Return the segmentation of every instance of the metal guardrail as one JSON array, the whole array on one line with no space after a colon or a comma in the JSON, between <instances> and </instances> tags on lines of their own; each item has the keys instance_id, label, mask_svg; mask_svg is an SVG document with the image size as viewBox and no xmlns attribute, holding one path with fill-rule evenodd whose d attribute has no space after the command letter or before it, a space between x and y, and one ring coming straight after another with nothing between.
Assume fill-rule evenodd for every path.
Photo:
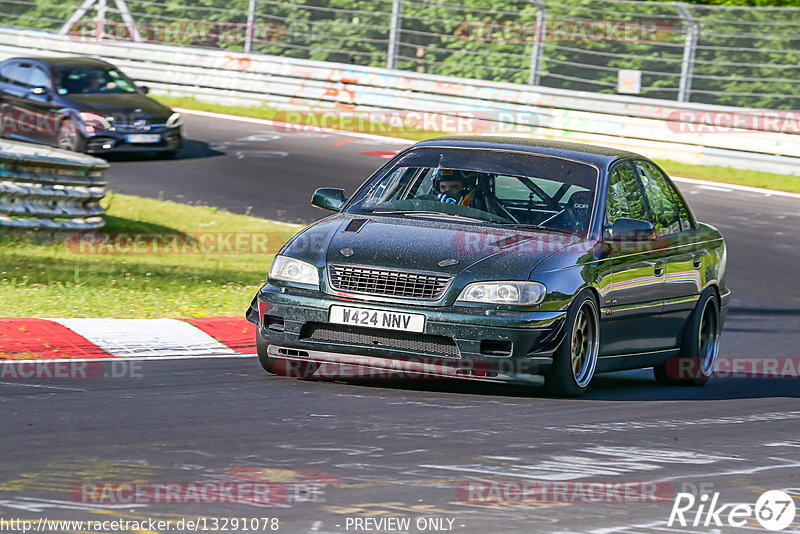
<instances>
[{"instance_id":1,"label":"metal guardrail","mask_svg":"<svg viewBox=\"0 0 800 534\"><path fill-rule=\"evenodd\" d=\"M607 145L640 152L653 158L800 175L800 137L793 133L769 130L767 121L757 120L733 134L719 131L717 122L720 116L763 117L764 110L685 103L618 95L609 95L459 78L262 55L253 55L195 48L121 42L82 42L50 33L0 28L0 58L23 55L96 55L114 62L140 83L148 84L155 94L187 96L222 104L257 105L267 104L287 109L310 108L355 111L388 110L404 111L411 110L444 115L471 113L490 118L486 122L493 131L513 129L513 134ZM682 124L690 126L684 131L675 132ZM690 115L688 123L679 121Z\"/></svg>"},{"instance_id":2,"label":"metal guardrail","mask_svg":"<svg viewBox=\"0 0 800 534\"><path fill-rule=\"evenodd\" d=\"M0 139L0 232L7 230L97 230L105 224L101 216L105 213L99 202L105 195L106 182L101 175L109 167L106 161L97 158L42 146Z\"/></svg>"}]
</instances>

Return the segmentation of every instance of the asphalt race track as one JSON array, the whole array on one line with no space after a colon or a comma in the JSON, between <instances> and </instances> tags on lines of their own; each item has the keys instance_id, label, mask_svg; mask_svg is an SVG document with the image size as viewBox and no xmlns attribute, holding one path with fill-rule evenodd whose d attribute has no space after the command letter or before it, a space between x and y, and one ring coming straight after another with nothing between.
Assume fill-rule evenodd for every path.
<instances>
[{"instance_id":1,"label":"asphalt race track","mask_svg":"<svg viewBox=\"0 0 800 534\"><path fill-rule=\"evenodd\" d=\"M264 373L253 357L125 361L102 378L82 380L11 380L0 382L0 418L3 460L0 464L0 516L5 519L156 520L255 518L279 518L279 533L387 532L564 533L766 532L753 518L741 527L705 525L667 527L675 492L718 494L719 503L754 503L765 490L784 489L800 507L800 388L798 378L768 379L743 378L715 379L702 389L657 387L649 369L597 376L588 395L578 400L551 399L520 388L413 381L312 382L278 378ZM378 155L400 147L395 143L339 135L278 132L266 125L187 116L190 144L178 160L151 161L141 158L115 158L108 173L110 188L119 192L219 206L236 212L305 223L325 214L307 206L313 189L322 186L342 186L350 192L384 160ZM699 219L721 228L729 245L728 273L734 299L723 337L721 357L796 357L800 317L797 270L800 261L800 199L710 186L679 183ZM268 481L289 483L277 505L233 504L82 502L76 486L132 482ZM520 502L512 493L488 502L458 488L473 480L495 481L494 489L525 481L627 483L655 481L663 500L656 502L591 502L571 492L574 502L542 502L534 497ZM411 518L409 529L377 520ZM786 532L800 532L799 516ZM685 517L693 522L696 505Z\"/></svg>"}]
</instances>

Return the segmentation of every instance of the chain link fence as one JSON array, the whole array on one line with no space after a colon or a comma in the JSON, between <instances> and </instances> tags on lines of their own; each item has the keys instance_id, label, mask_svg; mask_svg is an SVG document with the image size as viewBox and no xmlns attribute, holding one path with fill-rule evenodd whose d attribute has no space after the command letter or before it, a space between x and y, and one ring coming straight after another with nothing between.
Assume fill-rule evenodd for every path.
<instances>
[{"instance_id":1,"label":"chain link fence","mask_svg":"<svg viewBox=\"0 0 800 534\"><path fill-rule=\"evenodd\" d=\"M143 0L0 0L0 25L66 33L76 39L135 40L177 45L206 47L410 71L593 92L638 94L646 97L710 104L777 109L799 109L800 95L800 8L714 6L668 2L617 0L495 0L489 8L484 0L285 0L198 0L191 5Z\"/></svg>"}]
</instances>

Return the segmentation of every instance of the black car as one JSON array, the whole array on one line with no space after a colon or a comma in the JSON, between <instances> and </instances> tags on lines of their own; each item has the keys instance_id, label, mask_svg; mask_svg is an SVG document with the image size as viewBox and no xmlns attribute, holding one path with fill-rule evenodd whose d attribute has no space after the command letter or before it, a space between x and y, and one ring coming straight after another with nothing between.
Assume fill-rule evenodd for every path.
<instances>
[{"instance_id":1,"label":"black car","mask_svg":"<svg viewBox=\"0 0 800 534\"><path fill-rule=\"evenodd\" d=\"M118 69L109 63L98 59L80 57L52 58L13 58L0 62L0 135L7 138L53 145L63 149L92 153L144 151L159 152L171 158L183 145L183 126L180 114L146 96L147 88L138 86Z\"/></svg>"},{"instance_id":2,"label":"black car","mask_svg":"<svg viewBox=\"0 0 800 534\"><path fill-rule=\"evenodd\" d=\"M726 283L726 246L717 229L697 221L676 186L655 163L637 154L601 147L516 138L442 137L417 144L388 161L348 199L342 189L318 189L311 204L337 213L304 229L283 246L274 259L266 282L252 301L246 317L257 325L256 345L263 368L277 374L302 377L360 378L431 377L544 385L557 395L580 395L598 372L654 366L656 379L663 384L703 385L713 372L730 296Z\"/></svg>"}]
</instances>

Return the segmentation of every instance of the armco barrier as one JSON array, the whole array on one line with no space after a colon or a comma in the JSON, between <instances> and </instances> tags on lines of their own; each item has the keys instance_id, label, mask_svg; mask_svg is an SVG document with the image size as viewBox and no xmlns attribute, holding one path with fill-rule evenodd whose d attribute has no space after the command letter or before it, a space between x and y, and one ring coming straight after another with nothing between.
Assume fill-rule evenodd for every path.
<instances>
[{"instance_id":1,"label":"armco barrier","mask_svg":"<svg viewBox=\"0 0 800 534\"><path fill-rule=\"evenodd\" d=\"M12 229L43 230L92 230L101 228L104 222L101 216L105 213L99 202L105 195L102 173L109 165L103 160L88 156L42 146L4 140L0 140L0 231Z\"/></svg>"},{"instance_id":2,"label":"armco barrier","mask_svg":"<svg viewBox=\"0 0 800 534\"><path fill-rule=\"evenodd\" d=\"M651 157L695 163L800 175L800 136L794 133L800 126L790 113L789 128L779 131L764 120L752 120L732 134L717 126L720 118L763 117L763 110L724 107L553 89L544 87L501 83L313 61L194 48L122 42L92 42L41 32L0 28L0 58L47 53L53 55L97 55L117 64L136 80L151 87L153 93L195 97L212 102L250 105L266 103L288 109L327 108L357 111L384 110L412 110L453 116L465 112L478 113L504 123L505 130L514 125L514 134L601 144L640 152Z\"/></svg>"}]
</instances>

